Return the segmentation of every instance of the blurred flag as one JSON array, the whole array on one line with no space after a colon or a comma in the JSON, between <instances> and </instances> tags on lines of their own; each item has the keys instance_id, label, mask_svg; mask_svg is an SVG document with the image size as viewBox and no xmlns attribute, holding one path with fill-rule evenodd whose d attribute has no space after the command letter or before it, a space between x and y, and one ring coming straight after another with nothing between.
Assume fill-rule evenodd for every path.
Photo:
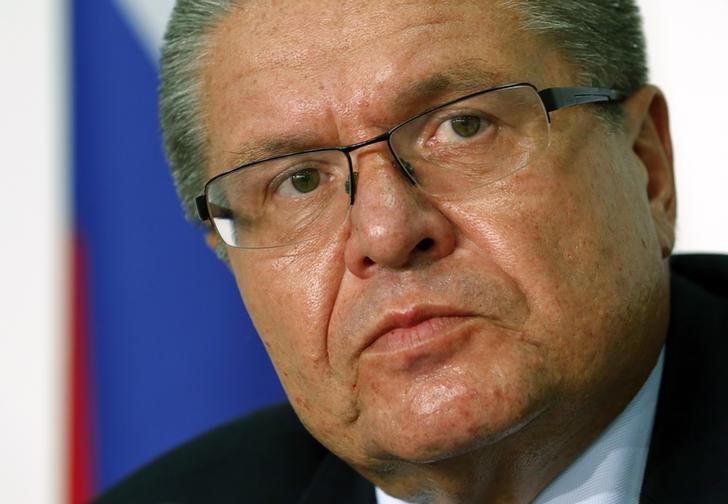
<instances>
[{"instance_id":1,"label":"blurred flag","mask_svg":"<svg viewBox=\"0 0 728 504\"><path fill-rule=\"evenodd\" d=\"M71 482L68 500L80 503L169 448L217 424L249 410L284 398L276 377L248 319L230 273L205 246L201 231L185 221L165 163L161 146L156 103L158 47L172 0L74 0L72 9L74 153L73 183L75 220L73 349L72 356Z\"/></svg>"}]
</instances>

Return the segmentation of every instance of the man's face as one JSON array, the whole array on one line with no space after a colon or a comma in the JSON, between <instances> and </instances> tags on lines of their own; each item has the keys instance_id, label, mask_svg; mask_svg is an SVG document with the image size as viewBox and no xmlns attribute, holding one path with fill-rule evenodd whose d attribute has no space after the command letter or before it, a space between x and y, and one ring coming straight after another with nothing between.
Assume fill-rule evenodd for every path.
<instances>
[{"instance_id":1,"label":"man's face","mask_svg":"<svg viewBox=\"0 0 728 504\"><path fill-rule=\"evenodd\" d=\"M609 130L594 114L593 105L553 112L550 147L527 167L484 188L460 196L437 199L423 194L396 169L383 142L352 153L358 184L356 201L343 225L318 244L258 250L229 249L231 265L248 310L268 350L293 406L311 432L340 456L359 467L375 467L394 461L438 461L561 422L564 429L583 412L597 410L615 392L634 382L644 347L655 349L664 329L665 266L654 221L663 218L648 199L648 176L628 133ZM293 136L303 140L280 151L351 144L373 137L419 111L495 84L528 81L540 88L575 84L574 72L548 46L519 30L517 16L488 2L360 2L313 0L284 2L274 8L266 2L246 2L217 28L204 74L203 103L209 136L209 177L250 159L239 156ZM436 89L416 86L437 77L443 84Z\"/></svg>"}]
</instances>

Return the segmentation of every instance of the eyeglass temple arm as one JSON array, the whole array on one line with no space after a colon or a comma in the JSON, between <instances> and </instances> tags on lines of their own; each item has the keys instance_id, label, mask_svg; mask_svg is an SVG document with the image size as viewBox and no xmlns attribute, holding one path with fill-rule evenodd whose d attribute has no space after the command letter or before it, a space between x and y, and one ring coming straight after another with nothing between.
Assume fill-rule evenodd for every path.
<instances>
[{"instance_id":1,"label":"eyeglass temple arm","mask_svg":"<svg viewBox=\"0 0 728 504\"><path fill-rule=\"evenodd\" d=\"M539 94L548 113L559 109L576 105L592 103L620 101L626 99L626 94L616 90L603 88L579 87L560 87L556 88L550 88L539 91Z\"/></svg>"},{"instance_id":2,"label":"eyeglass temple arm","mask_svg":"<svg viewBox=\"0 0 728 504\"><path fill-rule=\"evenodd\" d=\"M205 222L210 221L210 217L209 212L207 205L206 197L204 195L200 195L195 198L195 203L198 216L201 222Z\"/></svg>"}]
</instances>

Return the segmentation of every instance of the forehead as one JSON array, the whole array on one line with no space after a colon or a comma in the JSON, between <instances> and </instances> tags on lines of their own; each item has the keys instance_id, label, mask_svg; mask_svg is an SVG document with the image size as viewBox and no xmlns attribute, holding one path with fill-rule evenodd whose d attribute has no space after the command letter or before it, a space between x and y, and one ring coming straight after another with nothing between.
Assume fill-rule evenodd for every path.
<instances>
[{"instance_id":1,"label":"forehead","mask_svg":"<svg viewBox=\"0 0 728 504\"><path fill-rule=\"evenodd\" d=\"M543 63L555 57L521 29L519 13L502 7L494 0L447 2L315 0L267 1L247 1L221 21L210 38L210 46L203 73L203 105L210 144L211 166L228 166L291 150L357 142L428 106L457 95L505 82L529 81L538 86L546 83L557 65Z\"/></svg>"}]
</instances>

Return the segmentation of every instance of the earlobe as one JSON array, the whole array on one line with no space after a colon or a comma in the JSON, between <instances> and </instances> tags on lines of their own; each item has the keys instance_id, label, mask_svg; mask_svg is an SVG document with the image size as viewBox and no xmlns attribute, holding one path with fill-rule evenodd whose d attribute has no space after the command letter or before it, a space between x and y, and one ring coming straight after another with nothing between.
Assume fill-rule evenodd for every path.
<instances>
[{"instance_id":1,"label":"earlobe","mask_svg":"<svg viewBox=\"0 0 728 504\"><path fill-rule=\"evenodd\" d=\"M207 232L205 236L205 240L207 244L217 256L220 260L224 262L230 268L230 261L226 247L224 243L219 236L217 232L210 228Z\"/></svg>"},{"instance_id":2,"label":"earlobe","mask_svg":"<svg viewBox=\"0 0 728 504\"><path fill-rule=\"evenodd\" d=\"M646 85L635 92L625 103L626 132L633 146L633 151L644 167L647 182L646 190L657 235L664 258L670 255L675 241L676 195L673 165L673 154L667 103L661 91L654 86Z\"/></svg>"},{"instance_id":3,"label":"earlobe","mask_svg":"<svg viewBox=\"0 0 728 504\"><path fill-rule=\"evenodd\" d=\"M206 233L205 238L207 244L213 251L217 252L219 244L219 236L215 231L211 229Z\"/></svg>"}]
</instances>

